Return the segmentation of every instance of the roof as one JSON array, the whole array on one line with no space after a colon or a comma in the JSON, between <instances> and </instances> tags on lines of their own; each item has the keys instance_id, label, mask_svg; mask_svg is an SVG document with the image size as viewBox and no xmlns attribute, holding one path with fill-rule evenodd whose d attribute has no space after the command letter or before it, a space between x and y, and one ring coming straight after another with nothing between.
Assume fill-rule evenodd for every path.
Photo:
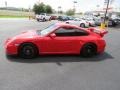
<instances>
[{"instance_id":1,"label":"roof","mask_svg":"<svg viewBox=\"0 0 120 90\"><path fill-rule=\"evenodd\" d=\"M54 24L59 27L67 27L74 28L78 28L84 30L88 30L86 28L78 27L80 26L68 24L64 22L59 22Z\"/></svg>"},{"instance_id":2,"label":"roof","mask_svg":"<svg viewBox=\"0 0 120 90\"><path fill-rule=\"evenodd\" d=\"M75 25L68 24L64 22L59 22L54 24L57 24L55 25L62 27L60 26L70 27L74 27L79 28L79 26Z\"/></svg>"}]
</instances>

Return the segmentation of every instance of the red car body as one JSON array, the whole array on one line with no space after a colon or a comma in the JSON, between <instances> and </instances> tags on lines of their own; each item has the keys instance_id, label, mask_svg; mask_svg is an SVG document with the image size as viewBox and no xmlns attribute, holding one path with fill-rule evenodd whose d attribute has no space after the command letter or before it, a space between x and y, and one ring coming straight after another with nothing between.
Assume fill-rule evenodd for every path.
<instances>
[{"instance_id":1,"label":"red car body","mask_svg":"<svg viewBox=\"0 0 120 90\"><path fill-rule=\"evenodd\" d=\"M24 32L21 34L11 38L6 41L5 46L6 53L9 55L15 55L19 54L19 50L18 50L21 45L25 43L30 43L34 45L37 48L38 52L39 55L48 54L78 54L82 53L80 52L84 45L88 43L92 43L92 44L96 45L96 52L98 53L102 53L104 51L106 44L104 39L102 38L107 31L103 30L96 30L96 33L94 28L90 29L86 29L73 25L66 24L62 23L56 23L52 28L48 30L52 31L48 33L47 34L42 36L38 33L40 33L40 31L35 30ZM55 32L61 28L65 28L67 30L76 29L84 32L88 35L72 36L56 36ZM47 33L45 32L45 30L43 34Z\"/></svg>"}]
</instances>

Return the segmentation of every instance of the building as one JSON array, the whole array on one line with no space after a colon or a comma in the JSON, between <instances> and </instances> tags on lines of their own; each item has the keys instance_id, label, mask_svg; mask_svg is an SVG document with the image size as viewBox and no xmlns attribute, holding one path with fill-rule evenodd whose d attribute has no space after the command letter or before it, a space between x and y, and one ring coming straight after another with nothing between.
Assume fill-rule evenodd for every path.
<instances>
[{"instance_id":1,"label":"building","mask_svg":"<svg viewBox=\"0 0 120 90\"><path fill-rule=\"evenodd\" d=\"M119 3L115 2L111 1L113 2L110 2L108 10L107 16L111 17L114 16L115 17L116 16L120 16L120 8ZM94 10L86 12L85 11L85 15L90 16L100 16L104 17L105 16L106 8L106 4L105 2L102 8L98 8Z\"/></svg>"}]
</instances>

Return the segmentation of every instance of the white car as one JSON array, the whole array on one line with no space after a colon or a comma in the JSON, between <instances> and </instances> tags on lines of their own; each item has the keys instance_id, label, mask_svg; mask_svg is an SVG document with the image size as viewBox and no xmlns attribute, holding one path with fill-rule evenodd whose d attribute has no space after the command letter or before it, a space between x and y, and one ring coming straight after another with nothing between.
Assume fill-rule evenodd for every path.
<instances>
[{"instance_id":1,"label":"white car","mask_svg":"<svg viewBox=\"0 0 120 90\"><path fill-rule=\"evenodd\" d=\"M49 21L51 18L52 17L48 15L45 13L41 13L40 15L36 15L36 20L39 21L44 21L42 22L46 21Z\"/></svg>"},{"instance_id":2,"label":"white car","mask_svg":"<svg viewBox=\"0 0 120 90\"><path fill-rule=\"evenodd\" d=\"M89 22L88 22L85 20L78 18L74 18L76 19L66 21L66 23L76 25L82 27L82 28L89 27Z\"/></svg>"},{"instance_id":3,"label":"white car","mask_svg":"<svg viewBox=\"0 0 120 90\"><path fill-rule=\"evenodd\" d=\"M95 26L95 21L91 18L87 18L85 19L88 23L89 21L89 26Z\"/></svg>"}]
</instances>

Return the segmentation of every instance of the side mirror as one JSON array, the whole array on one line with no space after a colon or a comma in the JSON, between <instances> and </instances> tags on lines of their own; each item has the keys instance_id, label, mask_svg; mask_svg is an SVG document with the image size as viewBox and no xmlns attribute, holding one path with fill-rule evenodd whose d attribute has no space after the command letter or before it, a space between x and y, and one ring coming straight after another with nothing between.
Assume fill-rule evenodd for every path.
<instances>
[{"instance_id":1,"label":"side mirror","mask_svg":"<svg viewBox=\"0 0 120 90\"><path fill-rule=\"evenodd\" d=\"M53 33L49 35L51 38L55 38L57 36L55 35L57 34Z\"/></svg>"}]
</instances>

